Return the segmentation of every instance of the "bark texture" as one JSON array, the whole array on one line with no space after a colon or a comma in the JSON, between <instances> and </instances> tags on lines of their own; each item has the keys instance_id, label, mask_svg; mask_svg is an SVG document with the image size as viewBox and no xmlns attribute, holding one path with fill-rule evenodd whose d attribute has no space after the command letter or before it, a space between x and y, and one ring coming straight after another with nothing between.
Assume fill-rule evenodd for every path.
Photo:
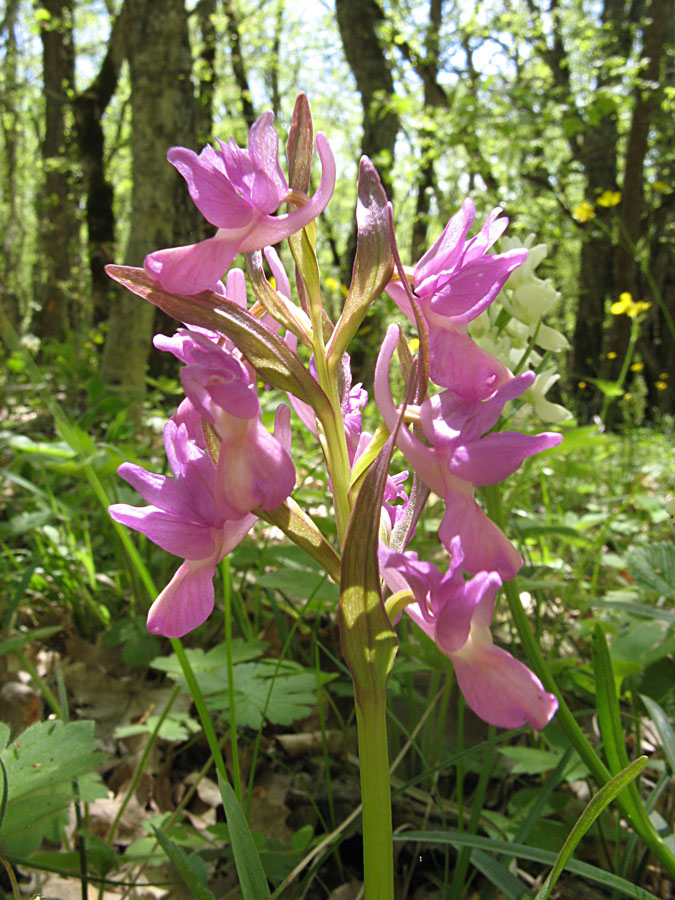
<instances>
[{"instance_id":1,"label":"bark texture","mask_svg":"<svg viewBox=\"0 0 675 900\"><path fill-rule=\"evenodd\" d=\"M88 87L76 99L74 105L78 147L82 166L84 187L86 198L86 215L92 302L91 317L94 324L102 322L108 317L112 300L115 293L112 283L105 273L104 266L113 261L115 237L115 219L113 207L114 191L105 171L104 140L102 118L117 86L121 67L124 57L124 34L126 26L129 0L125 1L113 26L106 53L98 74Z\"/></svg>"},{"instance_id":2,"label":"bark texture","mask_svg":"<svg viewBox=\"0 0 675 900\"><path fill-rule=\"evenodd\" d=\"M42 5L44 12L40 22L40 35L42 44L45 103L44 136L42 143L42 157L44 173L44 188L39 211L41 225L40 242L40 259L38 264L35 291L39 306L33 325L34 332L45 340L63 340L72 324L73 300L73 281L71 274L76 265L74 242L78 230L72 193L72 158L71 99L74 82L74 54L72 30L72 0L46 0Z\"/></svg>"},{"instance_id":3,"label":"bark texture","mask_svg":"<svg viewBox=\"0 0 675 900\"><path fill-rule=\"evenodd\" d=\"M134 185L130 233L125 255L126 264L140 266L149 251L201 239L201 226L192 209L183 181L166 159L167 148L177 144L194 145L195 111L186 11L182 0L135 0L128 7L125 34L125 51L130 70L132 119L132 176ZM154 307L123 291L119 291L112 308L102 364L102 375L107 384L115 386L137 404L142 400L145 375L153 329Z\"/></svg>"}]
</instances>

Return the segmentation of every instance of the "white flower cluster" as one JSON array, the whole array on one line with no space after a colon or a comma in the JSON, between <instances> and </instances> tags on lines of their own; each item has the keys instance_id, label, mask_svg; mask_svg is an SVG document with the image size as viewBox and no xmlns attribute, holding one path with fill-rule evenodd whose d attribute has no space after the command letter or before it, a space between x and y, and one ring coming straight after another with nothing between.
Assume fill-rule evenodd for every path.
<instances>
[{"instance_id":1,"label":"white flower cluster","mask_svg":"<svg viewBox=\"0 0 675 900\"><path fill-rule=\"evenodd\" d=\"M531 245L535 236L529 235L524 245L528 250L528 256L524 264L512 273L500 295L501 309L493 305L469 324L469 333L479 346L495 356L513 371L518 372L530 367L537 372L537 379L522 397L529 401L542 421L556 423L572 418L571 413L565 408L546 399L546 393L560 377L556 362L549 356L568 349L569 343L562 333L542 322L543 318L560 298L560 294L549 280L544 280L535 275L535 269L546 256L547 248L545 244ZM501 243L504 251L524 246L516 239L504 238Z\"/></svg>"}]
</instances>

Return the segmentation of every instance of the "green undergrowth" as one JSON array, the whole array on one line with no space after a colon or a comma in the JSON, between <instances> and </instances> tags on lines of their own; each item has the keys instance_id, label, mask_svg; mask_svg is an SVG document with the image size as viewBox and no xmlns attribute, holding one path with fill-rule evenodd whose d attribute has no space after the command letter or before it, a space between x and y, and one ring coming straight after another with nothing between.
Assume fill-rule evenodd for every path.
<instances>
[{"instance_id":1,"label":"green undergrowth","mask_svg":"<svg viewBox=\"0 0 675 900\"><path fill-rule=\"evenodd\" d=\"M139 536L123 537L106 514L105 503L139 501L115 473L123 459L162 472L161 423L176 402L170 378L152 383L143 429L127 420L123 404L104 395L96 378L85 379L69 414L59 419L57 385L30 390L30 373L17 360L5 371L5 402L0 413L0 623L0 674L3 685L23 683L39 699L36 716L3 713L0 734L4 779L0 855L17 872L58 873L123 893L156 882L183 880L194 897L234 896L232 834L223 814L209 751L183 670L167 642L144 631L152 584L164 586L178 562ZM542 652L581 730L613 775L618 728L627 763L645 754L648 760L630 794L674 852L675 693L675 553L666 501L674 494L675 450L668 425L604 434L595 427L566 427L563 446L528 462L504 487L508 527L525 561L517 589ZM234 784L275 897L323 897L360 876L360 861L354 849L359 820L351 683L341 656L336 625L337 588L313 562L261 522L216 576L216 613L183 643ZM390 683L390 737L400 895L534 897L597 786L557 718L540 735L527 730L497 732L475 719L458 696L450 662L404 618L397 628L401 645ZM616 896L661 896L670 877L611 802L583 825L567 876L606 886ZM293 437L301 499L330 540L335 538L315 446L295 424ZM82 705L74 675L83 665L96 674L102 690L120 690L118 720L93 699ZM437 535L442 509L432 503L413 545L420 556L444 564ZM524 660L504 596L499 595L494 640ZM102 827L97 806L105 797L115 810ZM145 690L152 699L133 713L133 697ZM125 817L131 808L142 810L128 834ZM128 762L126 781L113 775L122 758ZM225 628L225 596L230 596L231 625Z\"/></svg>"}]
</instances>

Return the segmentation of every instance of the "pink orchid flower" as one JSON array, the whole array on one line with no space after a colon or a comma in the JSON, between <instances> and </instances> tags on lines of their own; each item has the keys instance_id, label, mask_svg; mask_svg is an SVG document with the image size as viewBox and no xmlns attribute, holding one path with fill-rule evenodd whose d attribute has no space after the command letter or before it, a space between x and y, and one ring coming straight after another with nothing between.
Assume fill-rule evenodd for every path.
<instances>
[{"instance_id":1,"label":"pink orchid flower","mask_svg":"<svg viewBox=\"0 0 675 900\"><path fill-rule=\"evenodd\" d=\"M509 431L486 434L496 423L506 402L520 395L534 380L534 373L526 373L517 378L513 377L484 401L469 400L449 390L425 401L418 411L424 433L431 446L426 446L404 426L399 430L397 443L401 451L413 468L430 489L444 499L446 510L439 532L441 540L448 550L455 535L461 536L465 567L468 572L497 571L504 580L512 579L522 565L522 560L506 536L484 513L474 499L475 488L499 482L517 470L526 458L560 443L562 435L547 432L532 436ZM389 383L389 368L398 339L398 326L394 325L388 329L378 358L375 376L375 399L387 427L393 432L398 418Z\"/></svg>"},{"instance_id":2,"label":"pink orchid flower","mask_svg":"<svg viewBox=\"0 0 675 900\"><path fill-rule=\"evenodd\" d=\"M290 190L279 163L278 152L278 137L273 125L274 113L266 112L256 120L249 132L248 150L241 150L231 137L229 144L219 141L219 151L208 145L198 155L186 148L176 147L169 150L167 158L186 180L191 198L207 221L219 229L213 237L192 245L155 251L147 256L144 263L147 274L165 290L179 295L191 295L214 287L239 252L253 251L278 242L301 230L325 209L333 193L336 173L333 155L325 135L317 133L316 145L322 166L322 178L317 192L299 208L287 214L273 215L287 199L296 203L305 198Z\"/></svg>"},{"instance_id":3,"label":"pink orchid flower","mask_svg":"<svg viewBox=\"0 0 675 900\"><path fill-rule=\"evenodd\" d=\"M501 208L495 208L489 215L481 231L471 240L465 239L475 216L475 207L472 199L466 199L458 213L452 217L439 238L409 273L415 295L429 330L430 365L432 382L444 387L450 387L457 393L472 399L484 399L511 377L509 370L495 358L477 346L467 335L467 325L493 302L510 274L526 260L527 250L521 247L501 254L486 254L508 225L508 218L500 218ZM412 322L415 316L403 284L393 281L386 290Z\"/></svg>"},{"instance_id":4,"label":"pink orchid flower","mask_svg":"<svg viewBox=\"0 0 675 900\"><path fill-rule=\"evenodd\" d=\"M227 351L214 345L207 364L190 364L181 369L180 378L188 399L200 415L212 428L220 442L217 466L217 499L230 518L237 518L257 509L271 509L280 505L291 493L295 484L295 469L288 451L276 437L269 433L262 423L261 412L254 379L243 362ZM218 351L221 358L213 359Z\"/></svg>"},{"instance_id":5,"label":"pink orchid flower","mask_svg":"<svg viewBox=\"0 0 675 900\"><path fill-rule=\"evenodd\" d=\"M176 574L156 599L148 613L148 631L170 637L180 637L202 624L211 613L214 603L213 577L216 565L235 547L240 543L256 521L256 515L248 514L232 520L216 500L216 468L209 455L189 439L187 427L169 420L164 427L164 444L174 478L148 472L138 465L123 463L117 471L150 505L141 508L122 503L109 506L109 513L114 520L142 533L165 550L184 559Z\"/></svg>"},{"instance_id":6,"label":"pink orchid flower","mask_svg":"<svg viewBox=\"0 0 675 900\"><path fill-rule=\"evenodd\" d=\"M459 537L455 537L450 546L450 565L445 575L431 563L420 561L414 552L399 553L384 547L380 550L381 573L388 587L393 591L410 588L416 601L405 607L405 611L452 662L459 685L468 705L479 717L498 727L515 728L528 723L538 731L550 721L558 706L555 696L546 692L538 678L523 664L506 651L494 645L490 629L496 593L502 582L497 572L482 571L466 582L462 575L463 554Z\"/></svg>"}]
</instances>

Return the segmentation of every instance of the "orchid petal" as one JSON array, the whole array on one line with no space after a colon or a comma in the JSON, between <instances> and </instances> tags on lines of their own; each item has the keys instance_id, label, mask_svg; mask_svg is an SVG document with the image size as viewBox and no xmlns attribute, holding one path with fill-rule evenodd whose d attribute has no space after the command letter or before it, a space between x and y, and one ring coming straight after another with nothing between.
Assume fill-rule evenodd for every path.
<instances>
[{"instance_id":1,"label":"orchid petal","mask_svg":"<svg viewBox=\"0 0 675 900\"><path fill-rule=\"evenodd\" d=\"M212 612L214 604L214 591L213 582L216 560L212 555L209 559L196 561L185 561L179 568L169 583L153 603L148 613L147 628L149 632L171 638L180 638L203 623Z\"/></svg>"},{"instance_id":2,"label":"orchid petal","mask_svg":"<svg viewBox=\"0 0 675 900\"><path fill-rule=\"evenodd\" d=\"M461 269L442 287L431 298L430 307L435 314L451 317L454 324L459 325L465 324L477 317L494 301L510 274L525 261L527 250L513 250L500 255L492 255L481 257L472 262L463 264Z\"/></svg>"},{"instance_id":3,"label":"orchid petal","mask_svg":"<svg viewBox=\"0 0 675 900\"><path fill-rule=\"evenodd\" d=\"M209 147L204 149L198 157L192 150L181 147L173 147L167 154L168 161L176 168L186 181L191 198L206 220L211 224L219 228L229 229L234 227L239 229L251 223L257 212L255 206L240 194L222 169L217 168L212 158L218 154Z\"/></svg>"},{"instance_id":4,"label":"orchid petal","mask_svg":"<svg viewBox=\"0 0 675 900\"><path fill-rule=\"evenodd\" d=\"M168 292L180 295L193 295L212 288L227 269L239 251L240 236L229 237L219 232L213 237L192 245L156 251L145 257L144 266L147 273L161 288Z\"/></svg>"},{"instance_id":5,"label":"orchid petal","mask_svg":"<svg viewBox=\"0 0 675 900\"><path fill-rule=\"evenodd\" d=\"M446 511L439 530L439 537L448 550L452 540L459 533L464 553L464 568L469 572L496 571L504 581L515 577L522 564L522 559L499 527L488 518L468 492L466 483L447 475L448 488L444 494Z\"/></svg>"},{"instance_id":6,"label":"orchid petal","mask_svg":"<svg viewBox=\"0 0 675 900\"><path fill-rule=\"evenodd\" d=\"M472 631L472 639L460 652L451 656L459 686L470 708L484 720L498 727L516 728L528 723L537 730L546 726L557 710L558 702L554 695L546 692L539 679L524 665L504 650L493 645L491 640L474 640Z\"/></svg>"},{"instance_id":7,"label":"orchid petal","mask_svg":"<svg viewBox=\"0 0 675 900\"><path fill-rule=\"evenodd\" d=\"M114 520L144 534L154 543L173 555L194 560L204 559L214 551L215 543L211 526L203 522L191 521L180 515L154 506L136 507L125 504L114 504L107 509Z\"/></svg>"},{"instance_id":8,"label":"orchid petal","mask_svg":"<svg viewBox=\"0 0 675 900\"><path fill-rule=\"evenodd\" d=\"M448 464L449 471L452 475L470 482L477 487L498 483L514 473L526 458L557 445L562 441L562 435L555 433L543 433L536 435L526 435L513 431L495 432L464 446L456 448Z\"/></svg>"},{"instance_id":9,"label":"orchid petal","mask_svg":"<svg viewBox=\"0 0 675 900\"><path fill-rule=\"evenodd\" d=\"M454 330L430 329L430 349L431 379L435 384L452 389L456 393L473 400L482 400L490 396L495 390L513 377L507 368L493 356L480 348L469 337Z\"/></svg>"},{"instance_id":10,"label":"orchid petal","mask_svg":"<svg viewBox=\"0 0 675 900\"><path fill-rule=\"evenodd\" d=\"M316 192L305 205L289 213L278 216L264 216L257 221L251 230L239 243L238 248L240 252L250 252L276 243L298 232L316 218L324 210L332 196L335 184L336 174L335 161L329 144L322 132L316 135L316 145L322 165L322 179Z\"/></svg>"}]
</instances>

